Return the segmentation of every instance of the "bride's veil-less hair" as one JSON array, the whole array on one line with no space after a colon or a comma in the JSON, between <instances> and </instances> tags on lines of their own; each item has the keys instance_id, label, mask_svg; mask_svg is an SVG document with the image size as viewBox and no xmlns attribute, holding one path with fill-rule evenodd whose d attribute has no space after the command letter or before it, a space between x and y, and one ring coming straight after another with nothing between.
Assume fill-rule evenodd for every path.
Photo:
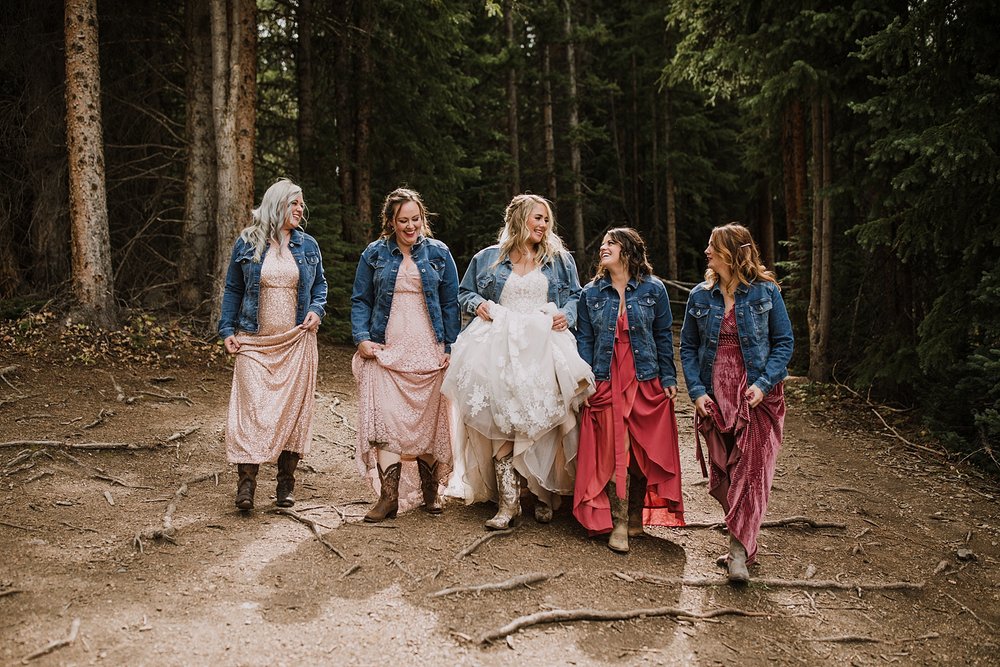
<instances>
[{"instance_id":1,"label":"bride's veil-less hair","mask_svg":"<svg viewBox=\"0 0 1000 667\"><path fill-rule=\"evenodd\" d=\"M273 242L277 248L281 247L281 229L291 212L291 202L302 194L302 188L286 178L281 178L269 187L262 198L260 206L252 211L252 223L241 231L240 238L255 248L253 258L255 262L259 261L268 242ZM303 212L301 224L304 225L307 220L307 210L303 199Z\"/></svg>"},{"instance_id":2,"label":"bride's veil-less hair","mask_svg":"<svg viewBox=\"0 0 1000 667\"><path fill-rule=\"evenodd\" d=\"M536 204L544 206L549 223L546 234L536 248L535 260L537 265L541 266L552 262L555 256L564 251L564 244L555 231L556 225L550 202L543 197L532 194L519 194L514 197L506 208L504 215L504 226L499 233L498 240L500 251L496 264L502 262L516 248L527 248L531 234L529 219Z\"/></svg>"}]
</instances>

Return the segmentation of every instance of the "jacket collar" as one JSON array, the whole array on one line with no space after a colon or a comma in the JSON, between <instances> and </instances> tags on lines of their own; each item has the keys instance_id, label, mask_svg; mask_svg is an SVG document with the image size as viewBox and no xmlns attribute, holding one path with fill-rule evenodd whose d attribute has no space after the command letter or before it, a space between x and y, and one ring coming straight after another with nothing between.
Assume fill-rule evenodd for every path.
<instances>
[{"instance_id":1,"label":"jacket collar","mask_svg":"<svg viewBox=\"0 0 1000 667\"><path fill-rule=\"evenodd\" d=\"M594 283L600 292L609 288L613 289L611 279L609 275L606 273ZM630 277L626 288L634 291L640 284L638 280L634 277Z\"/></svg>"},{"instance_id":2,"label":"jacket collar","mask_svg":"<svg viewBox=\"0 0 1000 667\"><path fill-rule=\"evenodd\" d=\"M290 232L289 246L297 245L301 245L303 241L304 233L299 229L293 228Z\"/></svg>"},{"instance_id":3,"label":"jacket collar","mask_svg":"<svg viewBox=\"0 0 1000 667\"><path fill-rule=\"evenodd\" d=\"M402 252L399 247L394 235L385 238L386 244L389 249L391 254L395 254L402 255ZM425 239L425 236L421 234L414 243L411 248L411 252L420 248Z\"/></svg>"},{"instance_id":4,"label":"jacket collar","mask_svg":"<svg viewBox=\"0 0 1000 667\"><path fill-rule=\"evenodd\" d=\"M735 294L745 295L749 292L751 285L740 283L735 290ZM719 294L721 297L721 289L718 281L716 281L711 289L711 294Z\"/></svg>"}]
</instances>

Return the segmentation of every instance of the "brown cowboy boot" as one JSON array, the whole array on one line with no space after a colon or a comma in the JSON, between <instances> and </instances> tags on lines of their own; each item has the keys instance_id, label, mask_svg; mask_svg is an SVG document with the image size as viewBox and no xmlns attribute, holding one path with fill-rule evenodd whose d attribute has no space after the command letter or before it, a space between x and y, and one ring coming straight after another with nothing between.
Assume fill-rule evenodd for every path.
<instances>
[{"instance_id":1,"label":"brown cowboy boot","mask_svg":"<svg viewBox=\"0 0 1000 667\"><path fill-rule=\"evenodd\" d=\"M628 538L645 536L643 525L643 517L646 488L646 478L636 475L631 474L628 496Z\"/></svg>"},{"instance_id":2,"label":"brown cowboy boot","mask_svg":"<svg viewBox=\"0 0 1000 667\"><path fill-rule=\"evenodd\" d=\"M616 488L616 484L613 478L607 483L606 490L610 505L613 527L608 540L608 547L612 550L619 553L625 553L629 552L628 535L628 505L629 483L628 475L626 475L626 487L623 496L619 496Z\"/></svg>"},{"instance_id":3,"label":"brown cowboy boot","mask_svg":"<svg viewBox=\"0 0 1000 667\"><path fill-rule=\"evenodd\" d=\"M434 514L440 514L443 510L443 505L438 493L439 484L435 474L438 464L435 460L433 465L428 464L422 459L418 458L417 462L421 483L421 487L424 503L424 510L429 513Z\"/></svg>"},{"instance_id":4,"label":"brown cowboy boot","mask_svg":"<svg viewBox=\"0 0 1000 667\"><path fill-rule=\"evenodd\" d=\"M254 496L256 485L256 478L259 468L259 464L237 464L238 478L238 484L235 502L237 508L245 511L254 509Z\"/></svg>"},{"instance_id":5,"label":"brown cowboy boot","mask_svg":"<svg viewBox=\"0 0 1000 667\"><path fill-rule=\"evenodd\" d=\"M295 470L300 457L299 453L288 451L282 451L277 462L277 469L276 506L281 507L293 507L295 500L292 494L295 482L294 477Z\"/></svg>"},{"instance_id":6,"label":"brown cowboy boot","mask_svg":"<svg viewBox=\"0 0 1000 667\"><path fill-rule=\"evenodd\" d=\"M488 530L502 530L515 526L519 520L521 512L520 499L520 481L517 473L513 467L513 454L508 454L500 459L494 459L494 463L498 490L498 513L484 524Z\"/></svg>"},{"instance_id":7,"label":"brown cowboy boot","mask_svg":"<svg viewBox=\"0 0 1000 667\"><path fill-rule=\"evenodd\" d=\"M730 535L730 547L728 563L728 579L730 583L737 584L746 584L750 579L746 561L747 557L747 552L743 544L739 542L735 536Z\"/></svg>"},{"instance_id":8,"label":"brown cowboy boot","mask_svg":"<svg viewBox=\"0 0 1000 667\"><path fill-rule=\"evenodd\" d=\"M396 516L398 509L398 488L401 470L401 462L397 462L384 470L377 464L381 482L381 491L379 499L373 507L364 517L364 522L376 523Z\"/></svg>"}]
</instances>

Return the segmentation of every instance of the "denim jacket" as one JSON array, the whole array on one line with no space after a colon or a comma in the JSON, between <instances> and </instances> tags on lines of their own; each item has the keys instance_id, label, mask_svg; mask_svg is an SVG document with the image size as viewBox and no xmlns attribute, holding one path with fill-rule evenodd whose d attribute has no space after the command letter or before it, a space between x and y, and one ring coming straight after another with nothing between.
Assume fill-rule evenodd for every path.
<instances>
[{"instance_id":1,"label":"denim jacket","mask_svg":"<svg viewBox=\"0 0 1000 667\"><path fill-rule=\"evenodd\" d=\"M367 340L384 344L398 270L404 257L393 237L375 240L363 251L357 267L351 300L351 318L352 334L355 345ZM445 352L450 353L450 347L457 337L460 327L460 314L457 299L458 279L457 268L447 245L435 239L419 236L410 251L411 258L419 269L426 307L438 342L445 344Z\"/></svg>"},{"instance_id":2,"label":"denim jacket","mask_svg":"<svg viewBox=\"0 0 1000 667\"><path fill-rule=\"evenodd\" d=\"M227 273L218 330L219 336L224 339L238 331L254 334L258 332L258 320L261 267L270 246L266 246L259 261L252 260L256 248L239 237L234 245ZM297 293L296 324L302 324L307 312L315 312L321 319L324 315L327 298L327 287L320 250L315 238L300 230L292 229L288 246L298 266L299 274Z\"/></svg>"},{"instance_id":3,"label":"denim jacket","mask_svg":"<svg viewBox=\"0 0 1000 667\"><path fill-rule=\"evenodd\" d=\"M631 277L625 288L625 309L633 351L637 380L645 381L658 377L663 388L677 385L676 368L673 355L672 316L666 288L660 280L648 275L641 282ZM606 275L585 285L580 301L576 338L580 356L592 366L596 381L610 380L611 367L619 305L619 293L612 285L610 276Z\"/></svg>"},{"instance_id":4,"label":"denim jacket","mask_svg":"<svg viewBox=\"0 0 1000 667\"><path fill-rule=\"evenodd\" d=\"M459 302L464 311L474 316L480 303L488 300L498 304L505 284L512 272L512 264L508 256L497 265L500 249L499 245L492 245L478 252L471 261L464 275L459 288ZM581 290L575 262L570 254L564 251L556 255L551 262L541 267L542 272L548 280L548 301L556 304L557 308L566 316L569 328L575 327L577 320L577 303Z\"/></svg>"},{"instance_id":5,"label":"denim jacket","mask_svg":"<svg viewBox=\"0 0 1000 667\"><path fill-rule=\"evenodd\" d=\"M740 285L735 292L735 306L736 324L749 386L756 384L765 395L787 376L787 367L792 355L794 342L791 323L777 285L768 281L755 281L749 285ZM712 394L713 367L718 346L719 332L725 311L724 298L717 283L710 289L702 282L690 292L681 333L680 355L689 395L692 401L707 393Z\"/></svg>"}]
</instances>

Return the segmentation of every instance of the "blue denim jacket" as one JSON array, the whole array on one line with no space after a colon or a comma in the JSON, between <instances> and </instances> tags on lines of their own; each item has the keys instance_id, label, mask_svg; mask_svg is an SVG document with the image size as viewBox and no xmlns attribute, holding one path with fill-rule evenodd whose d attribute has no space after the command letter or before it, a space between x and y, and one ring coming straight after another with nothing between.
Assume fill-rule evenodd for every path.
<instances>
[{"instance_id":1,"label":"blue denim jacket","mask_svg":"<svg viewBox=\"0 0 1000 667\"><path fill-rule=\"evenodd\" d=\"M367 340L384 344L398 270L403 258L395 239L390 237L374 241L363 251L357 267L351 300L351 316L352 334L355 345ZM460 314L457 300L458 280L457 268L447 245L438 240L419 236L409 252L419 270L427 309L438 342L445 343L445 351L450 353L450 347L457 337L460 327Z\"/></svg>"},{"instance_id":2,"label":"blue denim jacket","mask_svg":"<svg viewBox=\"0 0 1000 667\"><path fill-rule=\"evenodd\" d=\"M233 247L230 264L227 273L218 331L222 340L238 331L254 334L258 332L258 319L261 265L270 247L265 247L259 262L253 262L255 248L239 237ZM297 229L292 229L289 243L289 248L299 268L299 278L297 292L296 324L302 324L308 311L315 312L321 319L324 315L327 298L327 287L319 245L313 237Z\"/></svg>"},{"instance_id":3,"label":"blue denim jacket","mask_svg":"<svg viewBox=\"0 0 1000 667\"><path fill-rule=\"evenodd\" d=\"M660 280L648 275L640 282L631 277L625 289L625 308L632 345L637 380L642 381L659 378L663 388L677 385L673 351L672 316L666 288ZM607 275L585 285L580 301L576 336L579 355L592 366L596 380L609 380L620 296Z\"/></svg>"},{"instance_id":4,"label":"blue denim jacket","mask_svg":"<svg viewBox=\"0 0 1000 667\"><path fill-rule=\"evenodd\" d=\"M787 367L792 355L794 342L791 324L778 286L768 281L756 281L749 285L740 285L735 291L735 310L737 330L747 375L748 386L755 384L766 394L787 376ZM713 367L718 346L719 332L725 311L724 298L717 283L709 290L704 282L690 292L681 333L680 355L689 395L692 401L707 393L712 394Z\"/></svg>"},{"instance_id":5,"label":"blue denim jacket","mask_svg":"<svg viewBox=\"0 0 1000 667\"><path fill-rule=\"evenodd\" d=\"M488 300L498 304L504 286L512 271L512 265L509 256L497 265L500 250L499 245L492 245L478 252L471 261L464 275L459 288L459 301L462 309L474 316L480 303ZM570 328L576 327L577 318L577 304L581 289L575 262L569 252L563 252L555 256L552 262L542 266L541 270L548 280L548 301L556 304L559 310L564 313Z\"/></svg>"}]
</instances>

